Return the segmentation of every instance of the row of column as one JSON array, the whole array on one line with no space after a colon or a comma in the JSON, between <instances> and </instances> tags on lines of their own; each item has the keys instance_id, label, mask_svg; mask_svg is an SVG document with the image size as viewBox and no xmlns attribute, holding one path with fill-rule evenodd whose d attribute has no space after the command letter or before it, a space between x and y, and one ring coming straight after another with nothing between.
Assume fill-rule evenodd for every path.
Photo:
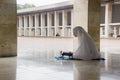
<instances>
[{"instance_id":1,"label":"row of column","mask_svg":"<svg viewBox=\"0 0 120 80\"><path fill-rule=\"evenodd\" d=\"M116 38L118 34L119 36L120 34L120 26L110 26L111 30L112 29L110 34L109 32L109 37L113 37ZM105 36L105 27L100 27L100 36L103 37Z\"/></svg>"},{"instance_id":2,"label":"row of column","mask_svg":"<svg viewBox=\"0 0 120 80\"><path fill-rule=\"evenodd\" d=\"M109 25L112 23L112 8L113 2L112 1L105 4L105 30L104 34L105 32L104 37L107 38L111 37L112 33L114 38L115 36L116 38L117 33L115 32L117 32L116 28L118 27L119 28L118 26L113 26ZM102 29L101 28L101 30L102 30Z\"/></svg>"},{"instance_id":3,"label":"row of column","mask_svg":"<svg viewBox=\"0 0 120 80\"><path fill-rule=\"evenodd\" d=\"M59 35L63 37L71 37L72 32L71 29L72 31L71 26L72 26L71 22L69 26L68 24L68 19L67 17L70 17L71 19L69 19L70 21L72 19L72 14L72 10L62 10L63 11L58 11L43 13L39 13L26 15L22 15L18 16L17 27L18 25L18 36L57 36L55 35L59 36ZM69 11L71 14L71 15L67 15L67 11ZM61 21L62 25L60 25L60 21L59 20L61 19L58 18L62 17L61 20L62 19ZM62 16L59 15L59 13L62 13Z\"/></svg>"}]
</instances>

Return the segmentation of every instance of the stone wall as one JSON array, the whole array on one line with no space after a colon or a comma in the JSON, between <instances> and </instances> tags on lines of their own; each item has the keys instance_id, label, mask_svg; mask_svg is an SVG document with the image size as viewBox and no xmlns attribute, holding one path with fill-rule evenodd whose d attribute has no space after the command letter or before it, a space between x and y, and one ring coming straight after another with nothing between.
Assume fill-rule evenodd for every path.
<instances>
[{"instance_id":1,"label":"stone wall","mask_svg":"<svg viewBox=\"0 0 120 80\"><path fill-rule=\"evenodd\" d=\"M0 0L0 57L3 56L7 56L5 57L12 56L16 56L17 54L17 41L16 34L17 36L16 24L16 20L17 22L16 17L16 0Z\"/></svg>"}]
</instances>

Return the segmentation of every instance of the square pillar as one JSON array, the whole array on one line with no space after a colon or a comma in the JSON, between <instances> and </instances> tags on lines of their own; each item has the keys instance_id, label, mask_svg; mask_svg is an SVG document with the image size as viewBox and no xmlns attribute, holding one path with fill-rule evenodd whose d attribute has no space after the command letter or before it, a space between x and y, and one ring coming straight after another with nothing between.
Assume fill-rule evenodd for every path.
<instances>
[{"instance_id":1,"label":"square pillar","mask_svg":"<svg viewBox=\"0 0 120 80\"><path fill-rule=\"evenodd\" d=\"M115 25L114 28L113 33L114 31L113 37L116 38L117 36L117 27Z\"/></svg>"},{"instance_id":2,"label":"square pillar","mask_svg":"<svg viewBox=\"0 0 120 80\"><path fill-rule=\"evenodd\" d=\"M19 32L18 33L20 37L22 34L22 16L17 17L19 18Z\"/></svg>"},{"instance_id":3,"label":"square pillar","mask_svg":"<svg viewBox=\"0 0 120 80\"><path fill-rule=\"evenodd\" d=\"M111 23L112 19L112 2L109 2L105 4L105 38L109 38L109 35L112 30L110 25L109 24Z\"/></svg>"},{"instance_id":4,"label":"square pillar","mask_svg":"<svg viewBox=\"0 0 120 80\"><path fill-rule=\"evenodd\" d=\"M27 26L27 19L25 15L24 18L24 36L27 36L26 30Z\"/></svg>"},{"instance_id":5,"label":"square pillar","mask_svg":"<svg viewBox=\"0 0 120 80\"><path fill-rule=\"evenodd\" d=\"M47 36L50 36L50 14L51 13L47 12Z\"/></svg>"},{"instance_id":6,"label":"square pillar","mask_svg":"<svg viewBox=\"0 0 120 80\"><path fill-rule=\"evenodd\" d=\"M74 16L73 18L74 14L74 12L75 11L71 10L71 37L73 37L73 33L74 23L73 25L74 21Z\"/></svg>"},{"instance_id":7,"label":"square pillar","mask_svg":"<svg viewBox=\"0 0 120 80\"><path fill-rule=\"evenodd\" d=\"M62 12L62 20L63 18L62 23L62 37L65 37L65 33L64 35L65 31L66 21L66 14L64 9Z\"/></svg>"},{"instance_id":8,"label":"square pillar","mask_svg":"<svg viewBox=\"0 0 120 80\"><path fill-rule=\"evenodd\" d=\"M76 26L80 26L82 27L87 31L94 41L98 49L100 48L100 0L74 0L73 3L74 10L73 11L74 17L74 21L73 19L74 23L73 25L74 27ZM74 42L77 42L75 38ZM74 47L76 46L75 44Z\"/></svg>"},{"instance_id":9,"label":"square pillar","mask_svg":"<svg viewBox=\"0 0 120 80\"><path fill-rule=\"evenodd\" d=\"M0 23L0 57L5 57L16 56L17 54L17 17L16 12L17 14L16 7L16 0L1 0L0 3L0 20L1 18Z\"/></svg>"},{"instance_id":10,"label":"square pillar","mask_svg":"<svg viewBox=\"0 0 120 80\"><path fill-rule=\"evenodd\" d=\"M38 28L39 26L39 14L35 14L35 28Z\"/></svg>"},{"instance_id":11,"label":"square pillar","mask_svg":"<svg viewBox=\"0 0 120 80\"><path fill-rule=\"evenodd\" d=\"M32 20L32 16L30 15L29 15L29 36L32 36L32 22L33 24Z\"/></svg>"},{"instance_id":12,"label":"square pillar","mask_svg":"<svg viewBox=\"0 0 120 80\"><path fill-rule=\"evenodd\" d=\"M103 27L100 27L100 37L103 37Z\"/></svg>"},{"instance_id":13,"label":"square pillar","mask_svg":"<svg viewBox=\"0 0 120 80\"><path fill-rule=\"evenodd\" d=\"M55 23L54 21L55 25L54 24L55 28L54 26L55 33L54 37L55 35L56 37L57 31L58 26L57 28L58 24L58 14L56 10L54 13L55 18L54 16L55 20L54 19Z\"/></svg>"},{"instance_id":14,"label":"square pillar","mask_svg":"<svg viewBox=\"0 0 120 80\"><path fill-rule=\"evenodd\" d=\"M19 26L21 29L22 25L22 16L19 16Z\"/></svg>"},{"instance_id":15,"label":"square pillar","mask_svg":"<svg viewBox=\"0 0 120 80\"><path fill-rule=\"evenodd\" d=\"M41 36L43 36L43 32L44 20L44 13L41 13Z\"/></svg>"},{"instance_id":16,"label":"square pillar","mask_svg":"<svg viewBox=\"0 0 120 80\"><path fill-rule=\"evenodd\" d=\"M119 27L119 36L120 34L120 25Z\"/></svg>"},{"instance_id":17,"label":"square pillar","mask_svg":"<svg viewBox=\"0 0 120 80\"><path fill-rule=\"evenodd\" d=\"M39 14L35 14L35 36L39 36L39 30L38 32L39 28L38 30L39 24Z\"/></svg>"}]
</instances>

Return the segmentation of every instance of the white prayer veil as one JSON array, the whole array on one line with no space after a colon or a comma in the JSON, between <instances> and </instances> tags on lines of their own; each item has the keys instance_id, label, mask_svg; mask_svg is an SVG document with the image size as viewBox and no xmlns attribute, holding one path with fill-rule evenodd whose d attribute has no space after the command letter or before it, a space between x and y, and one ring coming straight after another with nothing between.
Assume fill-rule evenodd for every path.
<instances>
[{"instance_id":1,"label":"white prayer veil","mask_svg":"<svg viewBox=\"0 0 120 80\"><path fill-rule=\"evenodd\" d=\"M78 46L79 46L77 50L75 52L73 56L73 58L77 59L81 59L86 60L96 59L100 58L100 54L97 49L91 37L90 36L82 27L78 26L73 29L73 33L77 38L78 36Z\"/></svg>"}]
</instances>

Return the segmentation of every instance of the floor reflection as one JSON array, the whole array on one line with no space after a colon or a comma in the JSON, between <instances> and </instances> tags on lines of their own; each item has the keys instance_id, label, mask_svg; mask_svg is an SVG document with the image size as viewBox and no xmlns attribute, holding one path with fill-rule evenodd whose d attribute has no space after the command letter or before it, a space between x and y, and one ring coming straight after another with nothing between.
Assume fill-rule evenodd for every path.
<instances>
[{"instance_id":1,"label":"floor reflection","mask_svg":"<svg viewBox=\"0 0 120 80\"><path fill-rule=\"evenodd\" d=\"M112 52L111 53L106 50L106 51L101 52L102 56L106 58L106 60L104 61L66 61L61 61L55 60L54 56L59 56L59 53L53 51L49 52L35 52L23 53L18 56L17 61L17 74L16 71L16 57L6 58L0 58L0 80L119 80L120 72L120 54Z\"/></svg>"},{"instance_id":2,"label":"floor reflection","mask_svg":"<svg viewBox=\"0 0 120 80\"><path fill-rule=\"evenodd\" d=\"M16 62L16 57L6 58L0 58L0 80L119 80L120 72L120 54L112 52L110 54L110 52L106 50L101 52L102 56L105 57L106 60L98 61L91 61L73 60L75 61L69 60L70 61L65 60L65 61L60 60L60 61L55 59L54 57L57 56L59 56L59 52L53 51L47 51L33 52L29 52L29 54L25 52L20 54L19 55L17 59L17 65ZM17 73L16 70L16 64L17 66Z\"/></svg>"},{"instance_id":3,"label":"floor reflection","mask_svg":"<svg viewBox=\"0 0 120 80\"><path fill-rule=\"evenodd\" d=\"M0 58L0 80L16 80L16 57L12 57L10 58Z\"/></svg>"},{"instance_id":4,"label":"floor reflection","mask_svg":"<svg viewBox=\"0 0 120 80\"><path fill-rule=\"evenodd\" d=\"M46 52L48 51L43 52L45 51L41 51L39 52L29 53L27 56L27 53L23 53L19 55L18 60L17 75L17 80L73 80L73 66L72 61L59 61L55 60L54 56L55 58L55 56L59 56L59 53L55 52L57 51L52 51Z\"/></svg>"},{"instance_id":5,"label":"floor reflection","mask_svg":"<svg viewBox=\"0 0 120 80\"><path fill-rule=\"evenodd\" d=\"M103 58L104 56L106 60L96 61L71 61L61 61L57 60L53 57L58 56L59 56L59 52L57 51L48 51L32 52L19 54L18 60L17 75L17 80L28 80L26 79L33 80L67 80L119 80L120 72L120 54L117 54L113 52L110 53L108 50L100 52Z\"/></svg>"},{"instance_id":6,"label":"floor reflection","mask_svg":"<svg viewBox=\"0 0 120 80\"><path fill-rule=\"evenodd\" d=\"M73 65L74 75L74 80L100 80L100 62L98 61L74 61Z\"/></svg>"},{"instance_id":7,"label":"floor reflection","mask_svg":"<svg viewBox=\"0 0 120 80\"><path fill-rule=\"evenodd\" d=\"M104 56L106 60L96 61L91 61L73 60L75 61L70 60L66 61L68 60L63 61L61 59L60 61L55 59L55 58L53 57L61 55L59 53L59 51L29 51L20 53L18 52L19 54L17 58L17 63L16 61L16 57L6 58L0 58L0 80L120 80L119 78L120 74L120 48L105 48L101 50L101 54L103 58ZM16 70L16 66L17 64L17 68Z\"/></svg>"}]
</instances>

